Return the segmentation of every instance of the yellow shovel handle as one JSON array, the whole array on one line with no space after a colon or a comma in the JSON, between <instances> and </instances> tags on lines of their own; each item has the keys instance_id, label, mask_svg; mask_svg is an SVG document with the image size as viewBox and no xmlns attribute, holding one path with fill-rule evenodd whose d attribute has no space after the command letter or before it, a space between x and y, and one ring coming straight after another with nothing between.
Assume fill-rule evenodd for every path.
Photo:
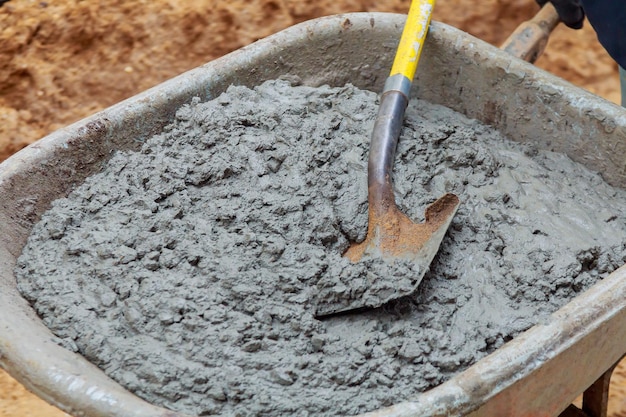
<instances>
[{"instance_id":1,"label":"yellow shovel handle","mask_svg":"<svg viewBox=\"0 0 626 417\"><path fill-rule=\"evenodd\" d=\"M406 22L404 27L391 71L390 76L400 74L405 76L411 82L413 80L431 19L432 11L436 0L413 0L410 7Z\"/></svg>"}]
</instances>

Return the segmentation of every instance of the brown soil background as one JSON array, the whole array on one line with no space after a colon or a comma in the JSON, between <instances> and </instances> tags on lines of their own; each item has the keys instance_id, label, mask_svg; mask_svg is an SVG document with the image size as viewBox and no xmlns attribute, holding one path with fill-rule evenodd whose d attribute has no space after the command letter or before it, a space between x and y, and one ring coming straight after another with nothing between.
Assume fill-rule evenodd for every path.
<instances>
[{"instance_id":1,"label":"brown soil background","mask_svg":"<svg viewBox=\"0 0 626 417\"><path fill-rule=\"evenodd\" d=\"M51 132L190 69L294 24L319 16L356 11L380 11L406 13L410 0L321 0L312 2L291 0L184 0L58 0L54 1L12 0L0 8L0 161L27 145ZM547 49L536 65L613 102L619 102L619 84L616 65L598 43L591 27L587 23L583 30L573 31L561 25L554 31ZM518 24L530 18L538 9L533 0L439 0L433 18L450 24L494 45L502 43ZM44 416L55 417L67 415L31 394L0 369L0 417ZM609 417L626 417L626 360L617 369L612 379Z\"/></svg>"}]
</instances>

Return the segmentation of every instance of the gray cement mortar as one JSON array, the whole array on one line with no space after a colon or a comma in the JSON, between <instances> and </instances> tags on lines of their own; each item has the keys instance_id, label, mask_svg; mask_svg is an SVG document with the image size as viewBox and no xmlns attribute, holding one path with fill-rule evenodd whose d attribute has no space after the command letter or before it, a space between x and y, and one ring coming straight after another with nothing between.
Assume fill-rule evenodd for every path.
<instances>
[{"instance_id":1,"label":"gray cement mortar","mask_svg":"<svg viewBox=\"0 0 626 417\"><path fill-rule=\"evenodd\" d=\"M57 200L34 228L15 269L19 288L63 345L85 356L125 387L154 404L199 415L266 416L330 416L362 413L405 400L446 380L539 321L626 261L625 194L566 157L509 141L491 129L446 108L418 100L410 102L395 162L396 197L402 210L418 222L426 205L446 192L454 192L463 200L440 251L416 293L373 310L318 320L314 316L316 303L335 297L361 296L375 277L393 278L398 286L411 281L412 265L374 261L352 264L340 256L350 242L364 239L367 223L367 149L376 109L376 94L347 86L341 88L292 86L281 80L255 88L233 87L210 103L195 101L179 109L175 122L145 144L140 152L115 154L101 174L94 175L64 199Z\"/></svg>"}]
</instances>

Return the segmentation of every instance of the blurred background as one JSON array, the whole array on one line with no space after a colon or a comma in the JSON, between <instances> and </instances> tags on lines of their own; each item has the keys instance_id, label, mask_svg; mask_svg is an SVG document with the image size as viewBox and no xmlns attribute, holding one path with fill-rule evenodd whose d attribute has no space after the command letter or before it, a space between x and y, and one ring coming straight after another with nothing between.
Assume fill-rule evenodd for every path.
<instances>
[{"instance_id":1,"label":"blurred background","mask_svg":"<svg viewBox=\"0 0 626 417\"><path fill-rule=\"evenodd\" d=\"M46 1L24 0L0 0L0 161L47 134L181 73L299 22L326 15L362 11L407 13L411 0L298 0L185 0L64 0ZM619 103L620 97L617 67L598 42L592 27L587 22L582 30L575 31L561 25L554 32L546 50L536 65L608 100ZM500 45L519 23L532 17L540 9L533 0L438 0L433 19L450 24L496 46ZM30 394L18 383L0 369L0 417L55 417L67 415ZM616 369L612 379L609 417L626 417L626 361Z\"/></svg>"}]
</instances>

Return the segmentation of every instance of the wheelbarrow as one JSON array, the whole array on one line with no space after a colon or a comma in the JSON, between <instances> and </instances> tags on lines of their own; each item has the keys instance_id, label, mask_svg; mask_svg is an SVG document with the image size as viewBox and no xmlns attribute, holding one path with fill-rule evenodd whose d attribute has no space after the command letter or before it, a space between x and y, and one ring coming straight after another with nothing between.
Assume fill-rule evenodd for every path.
<instances>
[{"instance_id":1,"label":"wheelbarrow","mask_svg":"<svg viewBox=\"0 0 626 417\"><path fill-rule=\"evenodd\" d=\"M381 13L355 13L322 18L299 24L190 71L47 136L0 164L0 365L36 395L76 416L179 417L183 415L152 405L130 393L81 356L53 343L53 336L17 290L13 269L31 229L53 200L64 196L91 174L97 173L115 150L134 150L173 120L176 109L196 96L206 101L214 98L232 84L251 86L288 74L298 76L304 84L341 86L349 82L364 90L381 91L406 16ZM584 415L598 417L607 403L602 401L610 370L626 351L626 267L622 267L533 327L446 382L424 393L403 400L394 406L369 413L370 417L431 416L533 416ZM514 141L534 143L538 148L561 152L601 174L613 186L626 187L626 113L623 109L461 31L441 23L432 22L412 95L447 107L495 127ZM574 398L587 391L584 411L569 407Z\"/></svg>"}]
</instances>

